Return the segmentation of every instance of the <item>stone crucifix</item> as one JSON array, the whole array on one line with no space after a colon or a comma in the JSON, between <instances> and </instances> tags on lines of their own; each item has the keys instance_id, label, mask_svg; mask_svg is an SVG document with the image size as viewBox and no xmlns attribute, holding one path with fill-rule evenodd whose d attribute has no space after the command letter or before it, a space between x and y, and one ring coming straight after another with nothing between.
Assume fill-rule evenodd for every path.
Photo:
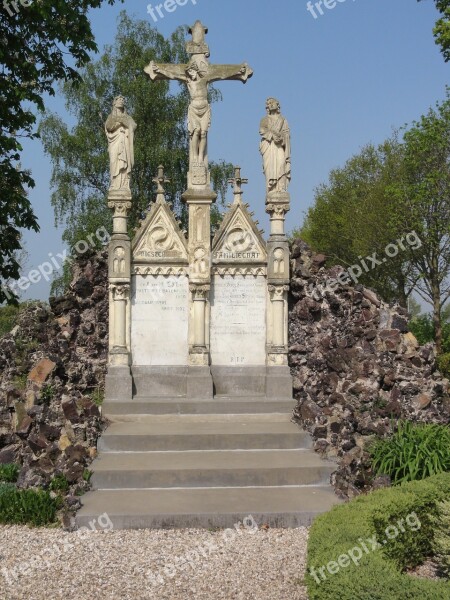
<instances>
[{"instance_id":1,"label":"stone crucifix","mask_svg":"<svg viewBox=\"0 0 450 600\"><path fill-rule=\"evenodd\" d=\"M243 192L242 185L248 184L248 178L241 178L241 167L235 166L234 178L229 178L228 183L232 185L233 189L234 199L234 203L241 203L242 201Z\"/></svg>"},{"instance_id":2,"label":"stone crucifix","mask_svg":"<svg viewBox=\"0 0 450 600\"><path fill-rule=\"evenodd\" d=\"M245 63L238 65L213 65L209 63L210 50L204 39L208 30L199 20L189 30L193 40L187 42L186 49L191 58L188 64L158 64L153 61L144 69L152 81L163 80L175 80L185 83L188 89L191 100L188 111L188 129L190 137L190 180L194 185L206 187L208 180L207 136L211 123L211 109L208 99L208 88L210 83L222 80L237 80L245 83L253 74L253 70Z\"/></svg>"}]
</instances>

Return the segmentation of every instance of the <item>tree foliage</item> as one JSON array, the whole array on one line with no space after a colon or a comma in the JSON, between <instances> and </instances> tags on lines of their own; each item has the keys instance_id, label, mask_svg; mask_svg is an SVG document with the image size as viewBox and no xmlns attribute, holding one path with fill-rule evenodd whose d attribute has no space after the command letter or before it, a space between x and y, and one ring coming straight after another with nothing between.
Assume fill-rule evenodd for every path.
<instances>
[{"instance_id":1,"label":"tree foliage","mask_svg":"<svg viewBox=\"0 0 450 600\"><path fill-rule=\"evenodd\" d=\"M165 173L171 181L166 187L167 197L181 221L186 222L185 208L181 201L181 194L186 189L188 165L188 136L186 121L189 97L185 86L163 82L152 84L145 75L143 69L151 60L173 63L188 62L185 47L185 28L179 27L168 40L145 21L132 20L123 11L119 17L118 31L113 45L107 47L101 57L81 71L82 83L76 86L66 82L61 89L68 112L73 116L75 124L72 128L58 115L47 113L40 125L40 131L45 151L53 162L52 185L54 190L52 200L57 222L67 224L62 238L71 246L97 229L110 223L111 215L107 205L107 196L109 185L109 163L104 124L112 106L113 98L120 93L125 96L127 110L139 126L135 135L135 164L132 175L132 189L133 205L130 215L130 230L135 228L155 198L153 180L160 164L164 165ZM226 189L226 182L232 171L232 166L222 161L212 166L212 178L215 188L223 200ZM210 102L220 99L219 91L211 89ZM219 221L218 209L212 220Z\"/></svg>"},{"instance_id":2,"label":"tree foliage","mask_svg":"<svg viewBox=\"0 0 450 600\"><path fill-rule=\"evenodd\" d=\"M443 57L447 63L450 59L450 0L435 0L436 7L442 16L437 21L433 30L436 44L440 46Z\"/></svg>"},{"instance_id":3,"label":"tree foliage","mask_svg":"<svg viewBox=\"0 0 450 600\"><path fill-rule=\"evenodd\" d=\"M424 300L433 306L433 324L438 352L442 347L442 308L450 297L450 98L449 94L445 100L404 131L402 141L395 135L377 148L369 144L348 161L344 167L331 172L328 183L320 186L316 191L315 202L308 212L302 235L315 249L325 252L331 262L347 266L361 263L363 258L376 252L378 257L386 256L380 265L361 276L361 282L374 288L388 301L396 300L406 307L407 299L413 290ZM400 249L395 257L386 257L387 244L396 244ZM398 240L407 240L412 231L418 244L401 244Z\"/></svg>"},{"instance_id":4,"label":"tree foliage","mask_svg":"<svg viewBox=\"0 0 450 600\"><path fill-rule=\"evenodd\" d=\"M445 100L439 104L411 126L404 134L404 155L401 175L391 188L395 209L393 216L398 227L406 231L416 231L422 242L420 249L409 248L409 259L416 281L415 292L433 306L433 321L438 351L442 349L442 308L450 297L450 161L450 93Z\"/></svg>"},{"instance_id":5,"label":"tree foliage","mask_svg":"<svg viewBox=\"0 0 450 600\"><path fill-rule=\"evenodd\" d=\"M20 162L22 148L21 138L35 138L36 109L44 109L43 97L47 94L54 95L55 80L74 81L79 79L77 70L89 61L89 52L97 50L87 13L90 8L98 8L103 0L41 0L34 2L27 1L16 5L4 3L0 23L0 157L0 224L0 282L19 278L20 266L16 256L21 247L20 229L40 230L26 192L28 188L34 187L34 181L30 173L22 168ZM0 302L8 300L0 285Z\"/></svg>"},{"instance_id":6,"label":"tree foliage","mask_svg":"<svg viewBox=\"0 0 450 600\"><path fill-rule=\"evenodd\" d=\"M377 147L371 144L364 147L360 153L349 159L343 168L338 168L331 171L328 183L320 185L316 190L314 204L308 211L306 220L301 230L301 237L315 249L327 254L330 264L340 264L346 267L362 264L362 260L376 252L378 257L383 258L386 246L401 237L401 230L392 217L395 210L394 201L389 191L391 185L397 178L402 162L403 149L395 134L393 137ZM400 252L396 257L390 258L384 263L362 274L360 282L374 288L387 300L399 300L404 306L413 286L410 277L410 268L404 254Z\"/></svg>"}]
</instances>

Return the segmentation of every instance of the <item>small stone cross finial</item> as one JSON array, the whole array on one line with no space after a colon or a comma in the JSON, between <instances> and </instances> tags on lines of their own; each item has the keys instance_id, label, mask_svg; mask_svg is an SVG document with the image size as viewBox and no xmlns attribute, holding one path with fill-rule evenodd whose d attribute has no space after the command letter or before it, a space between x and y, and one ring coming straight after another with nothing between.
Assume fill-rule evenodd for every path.
<instances>
[{"instance_id":1,"label":"small stone cross finial","mask_svg":"<svg viewBox=\"0 0 450 600\"><path fill-rule=\"evenodd\" d=\"M243 185L248 183L248 179L241 177L241 168L236 165L235 170L234 177L227 181L233 186L233 193L235 197L235 202L242 202L242 197L243 193L242 186Z\"/></svg>"},{"instance_id":2,"label":"small stone cross finial","mask_svg":"<svg viewBox=\"0 0 450 600\"><path fill-rule=\"evenodd\" d=\"M164 172L164 168L161 164L158 168L158 172L157 176L152 179L153 182L157 184L157 196L156 201L160 200L165 201L165 194L164 183L170 183L170 180L165 177Z\"/></svg>"}]
</instances>

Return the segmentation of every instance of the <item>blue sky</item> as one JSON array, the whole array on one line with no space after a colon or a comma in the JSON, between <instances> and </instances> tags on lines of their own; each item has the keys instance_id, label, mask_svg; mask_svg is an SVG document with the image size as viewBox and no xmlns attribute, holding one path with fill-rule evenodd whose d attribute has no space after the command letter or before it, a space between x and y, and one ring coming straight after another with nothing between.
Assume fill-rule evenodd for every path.
<instances>
[{"instance_id":1,"label":"blue sky","mask_svg":"<svg viewBox=\"0 0 450 600\"><path fill-rule=\"evenodd\" d=\"M238 82L223 82L218 84L223 94L223 102L213 105L213 121L209 136L209 155L212 160L223 159L241 165L243 176L249 178L245 196L264 230L268 231L268 218L264 211L264 179L259 151L259 122L265 111L265 101L268 96L277 96L291 128L293 181L290 190L292 207L287 219L288 231L300 225L307 209L313 201L315 187L326 180L330 169L341 165L367 142L378 143L390 135L392 129L416 119L437 101L444 98L450 65L445 64L431 33L438 14L432 0L342 0L315 19L307 9L306 0L194 0L189 0L171 13L163 10L164 17L154 22L144 0L125 0L124 4L106 5L91 13L94 32L100 48L113 42L118 14L122 10L157 27L162 34L169 35L177 27L201 19L209 28L208 41L211 51L211 63L238 63L246 60L254 70L254 75L245 86ZM24 145L23 166L31 169L37 184L30 197L41 227L40 234L25 233L25 242L29 257L24 274L63 250L61 231L55 228L50 198L51 163L43 153L39 140ZM47 299L50 285L44 281L31 287L22 297ZM59 97L49 101L48 107L64 116L66 107Z\"/></svg>"}]
</instances>

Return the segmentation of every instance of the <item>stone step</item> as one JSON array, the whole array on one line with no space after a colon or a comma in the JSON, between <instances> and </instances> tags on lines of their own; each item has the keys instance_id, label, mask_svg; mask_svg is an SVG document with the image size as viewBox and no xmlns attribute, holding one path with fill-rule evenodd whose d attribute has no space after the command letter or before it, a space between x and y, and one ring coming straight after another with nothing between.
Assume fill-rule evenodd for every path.
<instances>
[{"instance_id":1,"label":"stone step","mask_svg":"<svg viewBox=\"0 0 450 600\"><path fill-rule=\"evenodd\" d=\"M236 415L230 419L228 415L221 419L214 415L201 415L194 418L190 415L166 415L156 418L147 416L127 417L114 420L99 440L98 446L99 452L121 452L212 450L281 449L310 448L312 444L309 434L303 431L295 424L287 420L286 415L280 415L280 420L270 415Z\"/></svg>"},{"instance_id":2,"label":"stone step","mask_svg":"<svg viewBox=\"0 0 450 600\"><path fill-rule=\"evenodd\" d=\"M293 527L308 526L317 515L329 510L340 502L331 487L298 486L276 487L188 488L124 490L102 490L89 493L82 497L83 506L77 515L76 522L79 527L88 526L91 521L106 513L111 520L115 529L174 528L196 528L231 527L251 515L259 526L266 524L272 527Z\"/></svg>"},{"instance_id":3,"label":"stone step","mask_svg":"<svg viewBox=\"0 0 450 600\"><path fill-rule=\"evenodd\" d=\"M308 450L215 450L211 451L127 453L104 453L91 465L94 475L92 480L94 489L153 488L182 487L229 487L305 485L325 485L329 483L331 473L337 469L333 463L324 461L316 454Z\"/></svg>"},{"instance_id":4,"label":"stone step","mask_svg":"<svg viewBox=\"0 0 450 600\"><path fill-rule=\"evenodd\" d=\"M103 406L103 413L107 415L134 414L230 414L278 413L292 413L295 406L295 401L289 398L269 399L264 396L234 397L216 396L213 400L195 400L177 397L173 398L154 398L136 397L130 402L105 402Z\"/></svg>"}]
</instances>

